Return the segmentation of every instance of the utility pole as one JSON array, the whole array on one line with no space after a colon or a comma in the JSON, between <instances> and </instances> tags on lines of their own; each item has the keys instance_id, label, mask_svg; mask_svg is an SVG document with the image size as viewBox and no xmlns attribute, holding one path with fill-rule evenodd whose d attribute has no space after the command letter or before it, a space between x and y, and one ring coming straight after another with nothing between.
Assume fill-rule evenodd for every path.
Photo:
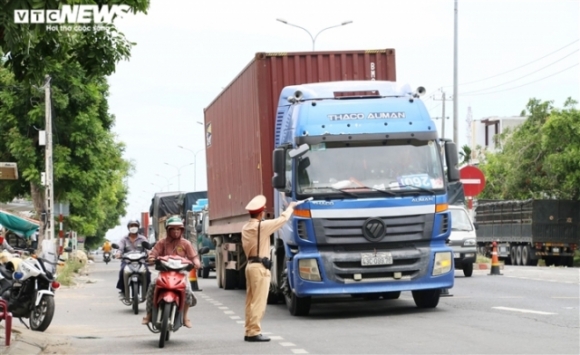
<instances>
[{"instance_id":1,"label":"utility pole","mask_svg":"<svg viewBox=\"0 0 580 355\"><path fill-rule=\"evenodd\" d=\"M45 129L46 135L45 158L45 198L46 202L45 221L45 239L49 240L53 240L54 236L53 215L53 162L52 129L52 119L51 115L52 111L51 102L51 88L50 83L51 79L49 75L45 75Z\"/></svg>"},{"instance_id":2,"label":"utility pole","mask_svg":"<svg viewBox=\"0 0 580 355\"><path fill-rule=\"evenodd\" d=\"M441 117L442 121L442 125L441 138L444 139L445 137L445 120L450 118L445 116L445 102L448 101L452 100L452 97L446 97L445 93L441 87L441 95L442 93L441 99L437 99L433 96L433 100L437 101L440 100L442 101L442 115ZM440 117L436 117L437 120Z\"/></svg>"},{"instance_id":3,"label":"utility pole","mask_svg":"<svg viewBox=\"0 0 580 355\"><path fill-rule=\"evenodd\" d=\"M453 139L455 144L459 144L458 139L458 0L455 0L454 3L454 76L453 109L453 126L454 132Z\"/></svg>"}]
</instances>

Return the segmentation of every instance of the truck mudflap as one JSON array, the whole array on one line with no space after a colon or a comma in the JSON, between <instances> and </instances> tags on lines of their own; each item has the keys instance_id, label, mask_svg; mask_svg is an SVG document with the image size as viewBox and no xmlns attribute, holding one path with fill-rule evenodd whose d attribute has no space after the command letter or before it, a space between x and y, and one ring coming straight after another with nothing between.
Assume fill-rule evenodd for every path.
<instances>
[{"instance_id":1,"label":"truck mudflap","mask_svg":"<svg viewBox=\"0 0 580 355\"><path fill-rule=\"evenodd\" d=\"M288 264L288 279L291 288L296 295L300 297L319 295L355 294L426 290L431 289L452 288L454 283L454 268L453 255L450 249L446 248L436 249L423 248L423 249L400 250L392 254L393 262L389 265L361 266L361 257L359 252L358 257L352 253L334 253L296 254ZM319 281L314 277L307 274L309 264L315 259L320 274ZM434 271L436 254L445 255L445 269L441 269L439 258L437 271Z\"/></svg>"}]
</instances>

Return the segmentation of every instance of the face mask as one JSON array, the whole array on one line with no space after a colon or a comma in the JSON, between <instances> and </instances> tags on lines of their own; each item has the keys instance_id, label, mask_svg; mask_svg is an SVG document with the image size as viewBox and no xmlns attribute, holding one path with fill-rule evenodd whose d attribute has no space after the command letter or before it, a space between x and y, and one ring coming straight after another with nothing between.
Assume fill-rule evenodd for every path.
<instances>
[{"instance_id":1,"label":"face mask","mask_svg":"<svg viewBox=\"0 0 580 355\"><path fill-rule=\"evenodd\" d=\"M130 229L129 227L129 232L132 234L136 234L138 231L138 227L131 227Z\"/></svg>"}]
</instances>

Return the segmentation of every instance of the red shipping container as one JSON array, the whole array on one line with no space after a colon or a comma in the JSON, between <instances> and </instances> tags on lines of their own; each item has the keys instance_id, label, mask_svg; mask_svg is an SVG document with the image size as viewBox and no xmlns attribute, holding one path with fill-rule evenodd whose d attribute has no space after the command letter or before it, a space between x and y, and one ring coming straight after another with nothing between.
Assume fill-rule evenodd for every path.
<instances>
[{"instance_id":1,"label":"red shipping container","mask_svg":"<svg viewBox=\"0 0 580 355\"><path fill-rule=\"evenodd\" d=\"M245 206L255 195L262 194L267 198L267 212L273 215L272 160L272 152L274 148L274 128L279 97L282 90L285 86L320 82L354 80L381 80L396 81L395 58L395 49L377 50L314 52L280 53L257 53L255 57L242 71L208 106L204 111L206 135L206 156L208 195L210 203L210 221L209 234L219 234L240 233L242 225L248 221L248 215Z\"/></svg>"}]
</instances>

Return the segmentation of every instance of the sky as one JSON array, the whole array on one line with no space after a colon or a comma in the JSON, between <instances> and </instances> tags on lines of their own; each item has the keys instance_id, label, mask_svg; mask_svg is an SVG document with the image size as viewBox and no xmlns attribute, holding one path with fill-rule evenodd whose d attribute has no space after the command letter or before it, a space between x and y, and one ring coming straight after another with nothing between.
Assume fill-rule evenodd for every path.
<instances>
[{"instance_id":1,"label":"sky","mask_svg":"<svg viewBox=\"0 0 580 355\"><path fill-rule=\"evenodd\" d=\"M454 67L454 0L372 0L344 1L213 0L209 2L185 0L152 0L148 14L126 15L115 23L131 42L136 42L130 60L119 63L116 71L110 78L110 112L116 116L116 125L113 130L126 145L125 158L133 162L135 169L129 180L128 214L121 219L121 225L107 233L107 239L116 240L127 232L125 225L129 219L140 219L141 212L148 211L153 193L161 191L202 191L207 189L203 116L203 110L259 52L296 52L312 50L312 41L307 31L314 36L323 29L348 21L353 23L322 31L315 41L316 51L395 48L397 80L415 87L422 86L428 90L423 99L432 117L442 117L441 87L447 98L453 97ZM467 144L467 117L470 109L474 120L492 116L518 116L530 99L551 100L560 108L568 96L580 101L579 40L580 0L458 0L458 65L458 146ZM453 138L453 100L445 102L446 138ZM278 17L307 30L277 22Z\"/></svg>"}]
</instances>

